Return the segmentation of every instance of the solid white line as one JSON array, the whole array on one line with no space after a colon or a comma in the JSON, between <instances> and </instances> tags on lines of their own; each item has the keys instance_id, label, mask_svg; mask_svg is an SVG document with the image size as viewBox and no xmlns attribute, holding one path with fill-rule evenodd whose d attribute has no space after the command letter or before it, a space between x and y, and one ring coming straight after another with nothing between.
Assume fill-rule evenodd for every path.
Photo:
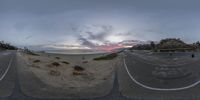
<instances>
[{"instance_id":1,"label":"solid white line","mask_svg":"<svg viewBox=\"0 0 200 100\"><path fill-rule=\"evenodd\" d=\"M124 61L124 66L129 76L133 82L134 82L138 85L144 88L152 90L166 91L174 91L187 89L195 86L199 84L200 82L200 80L196 82L195 83L185 87L177 88L169 88L171 89L163 88L156 88L145 85L139 82L135 79L134 78L130 73L128 69L126 64L125 59L123 59Z\"/></svg>"},{"instance_id":2,"label":"solid white line","mask_svg":"<svg viewBox=\"0 0 200 100\"><path fill-rule=\"evenodd\" d=\"M6 70L0 79L0 81L2 81L6 75L9 70L13 60L14 56L12 56L9 62L8 66Z\"/></svg>"}]
</instances>

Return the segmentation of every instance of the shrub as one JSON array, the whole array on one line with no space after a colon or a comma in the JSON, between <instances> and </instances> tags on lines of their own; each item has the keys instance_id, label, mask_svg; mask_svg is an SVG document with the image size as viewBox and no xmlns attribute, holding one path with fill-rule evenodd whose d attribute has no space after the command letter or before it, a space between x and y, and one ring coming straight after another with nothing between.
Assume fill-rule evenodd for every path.
<instances>
[{"instance_id":1,"label":"shrub","mask_svg":"<svg viewBox=\"0 0 200 100\"><path fill-rule=\"evenodd\" d=\"M52 65L58 67L56 66L60 66L61 65L57 62L53 62Z\"/></svg>"},{"instance_id":2,"label":"shrub","mask_svg":"<svg viewBox=\"0 0 200 100\"><path fill-rule=\"evenodd\" d=\"M39 60L35 60L32 62L37 63L42 62Z\"/></svg>"},{"instance_id":3,"label":"shrub","mask_svg":"<svg viewBox=\"0 0 200 100\"><path fill-rule=\"evenodd\" d=\"M63 61L62 62L62 63L67 64L69 64L69 62Z\"/></svg>"},{"instance_id":4,"label":"shrub","mask_svg":"<svg viewBox=\"0 0 200 100\"><path fill-rule=\"evenodd\" d=\"M75 71L84 71L84 68L78 65L75 65L74 68Z\"/></svg>"},{"instance_id":5,"label":"shrub","mask_svg":"<svg viewBox=\"0 0 200 100\"><path fill-rule=\"evenodd\" d=\"M3 42L5 41L0 41L0 48L4 50L4 49L7 50L17 50L18 48L8 43Z\"/></svg>"},{"instance_id":6,"label":"shrub","mask_svg":"<svg viewBox=\"0 0 200 100\"><path fill-rule=\"evenodd\" d=\"M94 60L111 60L117 57L119 55L116 53L113 53L103 56L92 59Z\"/></svg>"},{"instance_id":7,"label":"shrub","mask_svg":"<svg viewBox=\"0 0 200 100\"><path fill-rule=\"evenodd\" d=\"M60 59L60 57L55 57L56 59Z\"/></svg>"},{"instance_id":8,"label":"shrub","mask_svg":"<svg viewBox=\"0 0 200 100\"><path fill-rule=\"evenodd\" d=\"M39 56L39 54L37 54L25 47L23 51L25 53L30 55Z\"/></svg>"}]
</instances>

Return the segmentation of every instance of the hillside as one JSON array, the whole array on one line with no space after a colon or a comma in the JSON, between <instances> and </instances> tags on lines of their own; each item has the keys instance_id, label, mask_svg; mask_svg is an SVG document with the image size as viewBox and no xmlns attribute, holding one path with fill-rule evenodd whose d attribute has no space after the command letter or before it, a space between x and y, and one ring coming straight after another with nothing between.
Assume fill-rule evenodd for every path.
<instances>
[{"instance_id":1,"label":"hillside","mask_svg":"<svg viewBox=\"0 0 200 100\"><path fill-rule=\"evenodd\" d=\"M140 44L132 47L131 49L134 50L146 50L161 51L167 51L165 52L172 51L190 51L197 50L198 46L199 48L198 43L190 44L185 43L185 42L178 38L179 39L175 38L168 38L160 40L160 42L159 43L155 43L152 41L151 43L147 44Z\"/></svg>"},{"instance_id":2,"label":"hillside","mask_svg":"<svg viewBox=\"0 0 200 100\"><path fill-rule=\"evenodd\" d=\"M190 46L181 40L180 39L172 38L166 38L168 39L164 39L159 42L159 45L158 43L156 47L158 48L156 49L170 49L183 48L191 48L191 46Z\"/></svg>"},{"instance_id":3,"label":"hillside","mask_svg":"<svg viewBox=\"0 0 200 100\"><path fill-rule=\"evenodd\" d=\"M16 50L18 48L8 43L3 42L5 41L0 41L0 50Z\"/></svg>"}]
</instances>

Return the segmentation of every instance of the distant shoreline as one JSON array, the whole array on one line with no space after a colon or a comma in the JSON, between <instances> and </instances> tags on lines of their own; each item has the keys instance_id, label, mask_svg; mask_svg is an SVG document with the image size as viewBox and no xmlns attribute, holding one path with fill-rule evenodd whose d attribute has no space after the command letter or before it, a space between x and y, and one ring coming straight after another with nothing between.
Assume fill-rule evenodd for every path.
<instances>
[{"instance_id":1,"label":"distant shoreline","mask_svg":"<svg viewBox=\"0 0 200 100\"><path fill-rule=\"evenodd\" d=\"M55 54L61 54L74 55L78 55L91 54L104 54L109 53L112 51L108 52L110 51L85 51L77 50L79 51L75 50L74 51L72 50L67 50L65 51L45 51L46 53Z\"/></svg>"}]
</instances>

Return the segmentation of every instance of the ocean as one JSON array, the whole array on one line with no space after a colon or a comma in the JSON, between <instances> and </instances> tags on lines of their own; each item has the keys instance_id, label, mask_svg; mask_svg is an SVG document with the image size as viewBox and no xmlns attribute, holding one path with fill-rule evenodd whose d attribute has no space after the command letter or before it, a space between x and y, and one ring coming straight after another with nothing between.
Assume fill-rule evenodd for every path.
<instances>
[{"instance_id":1,"label":"ocean","mask_svg":"<svg viewBox=\"0 0 200 100\"><path fill-rule=\"evenodd\" d=\"M85 50L79 49L71 49L69 50L47 50L44 52L49 53L62 54L102 54L112 52L110 51L96 50L92 50L88 49L90 50L84 49Z\"/></svg>"}]
</instances>

